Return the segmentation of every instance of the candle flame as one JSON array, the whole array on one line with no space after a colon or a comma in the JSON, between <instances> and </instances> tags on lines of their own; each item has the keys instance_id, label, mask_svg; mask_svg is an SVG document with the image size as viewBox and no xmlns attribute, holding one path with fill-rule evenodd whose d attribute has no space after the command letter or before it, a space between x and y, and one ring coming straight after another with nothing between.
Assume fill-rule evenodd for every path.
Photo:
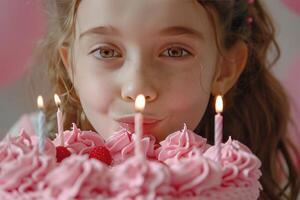
<instances>
[{"instance_id":1,"label":"candle flame","mask_svg":"<svg viewBox=\"0 0 300 200\"><path fill-rule=\"evenodd\" d=\"M142 112L144 110L146 101L144 95L141 94L137 96L135 102L135 109L140 112Z\"/></svg>"},{"instance_id":2,"label":"candle flame","mask_svg":"<svg viewBox=\"0 0 300 200\"><path fill-rule=\"evenodd\" d=\"M59 107L61 103L61 101L58 95L56 94L55 93L54 98L56 106L58 106Z\"/></svg>"},{"instance_id":3,"label":"candle flame","mask_svg":"<svg viewBox=\"0 0 300 200\"><path fill-rule=\"evenodd\" d=\"M43 109L44 108L44 104L43 99L41 95L39 95L37 99L37 105L39 109Z\"/></svg>"},{"instance_id":4,"label":"candle flame","mask_svg":"<svg viewBox=\"0 0 300 200\"><path fill-rule=\"evenodd\" d=\"M219 94L216 99L216 101L215 108L217 113L221 113L223 110L223 101L221 96Z\"/></svg>"}]
</instances>

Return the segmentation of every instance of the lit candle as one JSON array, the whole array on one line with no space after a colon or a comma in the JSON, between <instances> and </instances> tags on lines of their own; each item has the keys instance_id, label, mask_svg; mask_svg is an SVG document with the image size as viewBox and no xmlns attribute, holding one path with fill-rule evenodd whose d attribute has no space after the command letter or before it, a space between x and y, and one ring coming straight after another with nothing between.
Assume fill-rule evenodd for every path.
<instances>
[{"instance_id":1,"label":"lit candle","mask_svg":"<svg viewBox=\"0 0 300 200\"><path fill-rule=\"evenodd\" d=\"M223 118L221 114L221 113L223 110L223 101L221 96L219 95L218 97L217 95L215 107L217 115L216 113L215 118L215 145L217 149L217 161L220 162L221 160L221 146L223 134Z\"/></svg>"},{"instance_id":2,"label":"lit candle","mask_svg":"<svg viewBox=\"0 0 300 200\"><path fill-rule=\"evenodd\" d=\"M38 96L37 101L37 105L40 111L39 113L38 122L38 135L39 141L38 145L39 149L39 152L42 153L44 152L45 141L45 115L43 109L44 111L44 104L42 96Z\"/></svg>"},{"instance_id":3,"label":"lit candle","mask_svg":"<svg viewBox=\"0 0 300 200\"><path fill-rule=\"evenodd\" d=\"M58 109L57 112L57 118L58 134L59 138L60 136L61 146L64 146L64 141L63 130L63 126L62 113L60 107L61 102L59 97L56 93L54 96L55 103Z\"/></svg>"},{"instance_id":4,"label":"lit candle","mask_svg":"<svg viewBox=\"0 0 300 200\"><path fill-rule=\"evenodd\" d=\"M144 95L141 94L137 96L135 102L135 108L136 112L135 117L135 132L136 136L135 149L135 154L139 156L139 157L143 157L141 147L141 140L143 133L143 118L142 113L145 107L145 99Z\"/></svg>"}]
</instances>

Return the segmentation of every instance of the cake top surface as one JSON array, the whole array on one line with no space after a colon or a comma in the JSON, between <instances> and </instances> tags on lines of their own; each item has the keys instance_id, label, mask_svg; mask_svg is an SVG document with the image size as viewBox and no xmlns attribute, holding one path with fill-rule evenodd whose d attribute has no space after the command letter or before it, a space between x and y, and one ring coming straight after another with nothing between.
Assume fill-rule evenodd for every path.
<instances>
[{"instance_id":1,"label":"cake top surface","mask_svg":"<svg viewBox=\"0 0 300 200\"><path fill-rule=\"evenodd\" d=\"M139 141L142 147L140 156L136 155L135 150L137 139L135 134L123 129L115 133L105 141L100 134L90 131L82 131L74 124L72 129L64 132L64 148L71 154L65 154L61 162L56 161L62 152L57 150L61 144L58 137L53 141L45 138L45 150L41 153L38 149L38 138L22 131L19 137L8 137L0 142L0 195L1 199L17 198L30 199L40 198L53 199L84 199L88 198L109 199L203 199L257 199L262 188L259 182L261 164L258 158L244 145L236 140L229 138L227 142L221 144L221 161L216 160L217 147L207 144L206 139L196 134L184 125L183 129L171 134L164 140L157 144L154 137L145 134ZM111 162L106 161L111 158Z\"/></svg>"}]
</instances>

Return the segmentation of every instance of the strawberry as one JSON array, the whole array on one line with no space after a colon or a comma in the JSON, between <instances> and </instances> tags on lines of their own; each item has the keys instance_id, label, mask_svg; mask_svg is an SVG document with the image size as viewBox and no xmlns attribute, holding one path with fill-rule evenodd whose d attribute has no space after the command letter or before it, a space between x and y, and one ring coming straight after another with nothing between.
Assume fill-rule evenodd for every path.
<instances>
[{"instance_id":1,"label":"strawberry","mask_svg":"<svg viewBox=\"0 0 300 200\"><path fill-rule=\"evenodd\" d=\"M112 158L109 151L106 147L102 146L95 146L97 147L93 147L90 151L89 154L89 158L93 158L105 163L108 165L111 165L112 161Z\"/></svg>"},{"instance_id":2,"label":"strawberry","mask_svg":"<svg viewBox=\"0 0 300 200\"><path fill-rule=\"evenodd\" d=\"M57 146L56 149L56 154L57 162L60 162L64 159L70 156L71 154L71 153L66 147L62 146Z\"/></svg>"}]
</instances>

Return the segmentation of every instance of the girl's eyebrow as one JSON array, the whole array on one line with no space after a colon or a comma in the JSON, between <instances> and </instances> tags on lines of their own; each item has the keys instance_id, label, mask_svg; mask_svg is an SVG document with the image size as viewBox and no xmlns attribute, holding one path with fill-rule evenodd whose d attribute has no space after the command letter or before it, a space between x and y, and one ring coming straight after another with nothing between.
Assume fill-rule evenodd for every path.
<instances>
[{"instance_id":1,"label":"girl's eyebrow","mask_svg":"<svg viewBox=\"0 0 300 200\"><path fill-rule=\"evenodd\" d=\"M190 27L178 26L172 26L164 29L159 32L159 35L164 36L175 36L186 35L196 39L204 40L204 36L203 33L198 30L195 29Z\"/></svg>"},{"instance_id":2,"label":"girl's eyebrow","mask_svg":"<svg viewBox=\"0 0 300 200\"><path fill-rule=\"evenodd\" d=\"M116 29L113 27L109 25L107 26L99 26L89 29L86 31L80 34L79 39L80 39L84 36L92 34L107 35L120 35L120 32Z\"/></svg>"},{"instance_id":3,"label":"girl's eyebrow","mask_svg":"<svg viewBox=\"0 0 300 200\"><path fill-rule=\"evenodd\" d=\"M158 36L175 36L186 35L196 39L200 39L203 40L204 38L203 33L197 30L190 27L180 26L172 26L162 29L158 34ZM120 33L117 29L112 26L108 25L109 26L99 26L89 29L86 31L80 34L79 39L80 39L84 36L92 34L105 35L111 35L109 36L116 35L120 35Z\"/></svg>"}]
</instances>

